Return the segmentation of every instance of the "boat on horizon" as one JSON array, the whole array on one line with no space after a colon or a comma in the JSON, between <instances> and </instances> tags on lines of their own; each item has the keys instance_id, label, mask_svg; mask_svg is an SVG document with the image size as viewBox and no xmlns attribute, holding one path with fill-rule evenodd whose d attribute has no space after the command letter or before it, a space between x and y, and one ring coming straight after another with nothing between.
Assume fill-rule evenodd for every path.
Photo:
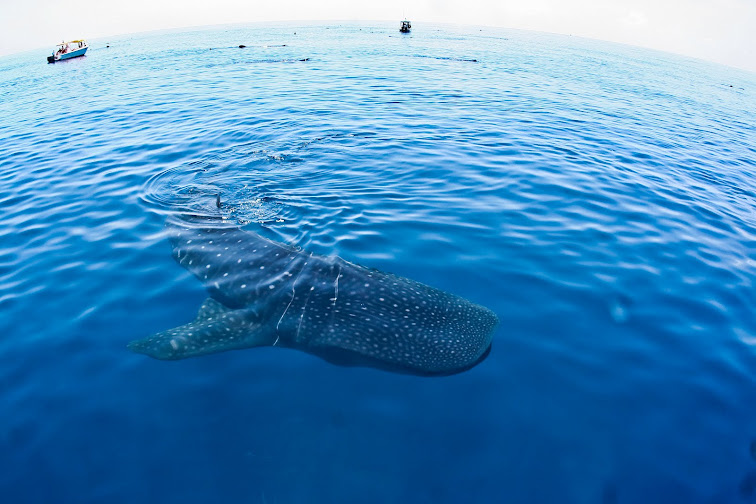
<instances>
[{"instance_id":1,"label":"boat on horizon","mask_svg":"<svg viewBox=\"0 0 756 504\"><path fill-rule=\"evenodd\" d=\"M409 33L411 28L411 23L410 21L405 19L401 23L400 28L400 32L403 33Z\"/></svg>"},{"instance_id":2,"label":"boat on horizon","mask_svg":"<svg viewBox=\"0 0 756 504\"><path fill-rule=\"evenodd\" d=\"M65 60L82 56L84 56L88 48L86 41L82 39L83 40L76 40L62 43L57 45L57 49L49 56L47 58L48 63L54 63L61 60Z\"/></svg>"}]
</instances>

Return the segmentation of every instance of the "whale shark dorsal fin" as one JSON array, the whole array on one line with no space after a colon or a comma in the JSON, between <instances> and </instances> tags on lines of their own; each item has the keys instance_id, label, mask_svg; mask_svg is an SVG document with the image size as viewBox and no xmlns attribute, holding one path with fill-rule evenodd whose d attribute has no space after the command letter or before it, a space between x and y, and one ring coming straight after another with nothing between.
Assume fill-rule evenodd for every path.
<instances>
[{"instance_id":1,"label":"whale shark dorsal fin","mask_svg":"<svg viewBox=\"0 0 756 504\"><path fill-rule=\"evenodd\" d=\"M207 298L203 303L199 309L196 321L201 321L215 318L222 314L232 310L221 303L211 298Z\"/></svg>"}]
</instances>

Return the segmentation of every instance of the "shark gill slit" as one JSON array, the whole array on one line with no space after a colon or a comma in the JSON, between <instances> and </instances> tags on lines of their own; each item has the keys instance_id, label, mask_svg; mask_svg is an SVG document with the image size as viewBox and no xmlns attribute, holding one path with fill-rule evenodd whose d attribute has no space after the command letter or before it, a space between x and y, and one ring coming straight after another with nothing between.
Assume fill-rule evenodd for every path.
<instances>
[{"instance_id":1,"label":"shark gill slit","mask_svg":"<svg viewBox=\"0 0 756 504\"><path fill-rule=\"evenodd\" d=\"M341 266L339 266L334 284L335 288L335 291L334 296L332 300L333 304L334 309L335 308L337 297L338 299L338 287L339 279L341 275Z\"/></svg>"},{"instance_id":2,"label":"shark gill slit","mask_svg":"<svg viewBox=\"0 0 756 504\"><path fill-rule=\"evenodd\" d=\"M295 336L295 341L298 341L299 335L303 321L304 316L306 312L306 308L313 290L310 290L307 295L305 299L305 303L304 303L300 317L299 323L297 328L297 332Z\"/></svg>"},{"instance_id":3,"label":"shark gill slit","mask_svg":"<svg viewBox=\"0 0 756 504\"><path fill-rule=\"evenodd\" d=\"M292 284L292 293L291 298L286 308L282 314L276 326L277 336L273 346L277 344L280 338L280 334L278 332L279 327L284 317L292 303L295 297L296 291L296 286L299 279L301 275L304 270L304 267L302 267L297 274L296 278Z\"/></svg>"}]
</instances>

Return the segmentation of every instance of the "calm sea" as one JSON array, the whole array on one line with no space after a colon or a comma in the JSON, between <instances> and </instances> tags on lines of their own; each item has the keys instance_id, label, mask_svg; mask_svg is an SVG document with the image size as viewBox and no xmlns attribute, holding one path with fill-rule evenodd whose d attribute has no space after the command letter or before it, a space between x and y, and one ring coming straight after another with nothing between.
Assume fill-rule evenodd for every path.
<instances>
[{"instance_id":1,"label":"calm sea","mask_svg":"<svg viewBox=\"0 0 756 504\"><path fill-rule=\"evenodd\" d=\"M679 56L571 37L504 30L422 25L402 37L396 23L378 24L257 25L117 37L93 41L85 58L48 66L44 49L0 59L0 494L3 503L449 503L472 502L645 503L756 502L756 75ZM227 217L271 239L417 280L493 309L500 319L489 358L472 370L447 378L422 378L357 367L339 367L295 350L256 348L167 363L127 351L127 342L191 321L206 296L203 285L173 260L162 229L167 216L212 203L221 192Z\"/></svg>"}]
</instances>

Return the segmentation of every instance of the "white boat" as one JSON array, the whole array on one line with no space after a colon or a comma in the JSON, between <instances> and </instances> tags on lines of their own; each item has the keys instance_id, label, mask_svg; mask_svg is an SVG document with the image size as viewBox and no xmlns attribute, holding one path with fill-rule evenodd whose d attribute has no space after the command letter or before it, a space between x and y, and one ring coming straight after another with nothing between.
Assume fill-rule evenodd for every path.
<instances>
[{"instance_id":1,"label":"white boat","mask_svg":"<svg viewBox=\"0 0 756 504\"><path fill-rule=\"evenodd\" d=\"M56 51L52 55L47 57L48 64L63 60L84 56L88 48L88 45L85 40L73 40L75 41L63 42L57 45Z\"/></svg>"}]
</instances>

